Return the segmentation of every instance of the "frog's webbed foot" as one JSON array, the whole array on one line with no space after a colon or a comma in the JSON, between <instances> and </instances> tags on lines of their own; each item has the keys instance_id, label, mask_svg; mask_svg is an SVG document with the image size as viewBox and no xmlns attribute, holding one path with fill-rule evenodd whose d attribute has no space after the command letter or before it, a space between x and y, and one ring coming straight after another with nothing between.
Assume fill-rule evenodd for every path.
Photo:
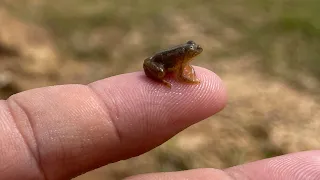
<instances>
[{"instance_id":1,"label":"frog's webbed foot","mask_svg":"<svg viewBox=\"0 0 320 180\"><path fill-rule=\"evenodd\" d=\"M146 61L143 65L144 71L146 75L147 76L152 79L162 83L166 86L170 88L171 88L171 84L168 81L164 80L166 73L164 70L163 65L157 63Z\"/></svg>"},{"instance_id":2,"label":"frog's webbed foot","mask_svg":"<svg viewBox=\"0 0 320 180\"><path fill-rule=\"evenodd\" d=\"M186 65L182 70L182 72L177 75L179 76L177 76L180 81L187 83L197 84L201 82L197 79L196 74L194 68L190 65Z\"/></svg>"}]
</instances>

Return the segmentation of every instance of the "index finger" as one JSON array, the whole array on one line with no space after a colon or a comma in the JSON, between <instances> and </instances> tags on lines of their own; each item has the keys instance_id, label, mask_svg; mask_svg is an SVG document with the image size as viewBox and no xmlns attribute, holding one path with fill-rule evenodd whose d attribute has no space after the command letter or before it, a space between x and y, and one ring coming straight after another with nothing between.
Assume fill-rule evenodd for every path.
<instances>
[{"instance_id":1,"label":"index finger","mask_svg":"<svg viewBox=\"0 0 320 180\"><path fill-rule=\"evenodd\" d=\"M6 126L0 126L4 130L0 130L0 141L6 145L6 149L15 149L16 151L3 151L4 160L0 162L0 167L7 167L1 177L19 176L25 179L27 175L33 178L60 179L73 177L90 170L112 162L138 155L149 150L162 143L187 127L216 113L224 107L226 100L226 95L220 79L212 72L202 68L196 68L197 75L202 82L197 85L186 85L173 82L173 88L169 89L145 77L142 72L119 75L92 83L87 86L83 85L67 85L50 87L31 90L14 95L4 102L0 102L0 118ZM10 158L14 152L15 159ZM3 164L10 162L9 167Z\"/></svg>"}]
</instances>

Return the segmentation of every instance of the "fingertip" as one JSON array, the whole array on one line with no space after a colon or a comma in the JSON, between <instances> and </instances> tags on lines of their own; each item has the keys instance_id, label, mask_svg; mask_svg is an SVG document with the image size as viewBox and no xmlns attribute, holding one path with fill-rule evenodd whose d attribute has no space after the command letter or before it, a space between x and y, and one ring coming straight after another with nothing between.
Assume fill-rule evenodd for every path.
<instances>
[{"instance_id":1,"label":"fingertip","mask_svg":"<svg viewBox=\"0 0 320 180\"><path fill-rule=\"evenodd\" d=\"M186 127L215 114L225 107L227 100L227 96L224 84L218 75L207 69L199 67L194 67L198 78L201 82L198 84L186 84L178 82L174 79L169 79L169 82L173 85L171 89L145 76L143 72L137 72L119 75L95 82L88 85L91 87L105 100L106 104L110 103L119 105L119 110L114 109L113 111L119 111L116 113L126 116L135 117L139 118L140 125L145 124L153 125L148 127L154 127L160 123L168 125L180 120L181 127ZM118 120L119 126L125 127L128 122L122 122Z\"/></svg>"},{"instance_id":2,"label":"fingertip","mask_svg":"<svg viewBox=\"0 0 320 180\"><path fill-rule=\"evenodd\" d=\"M226 87L222 79L215 73L205 68L201 67L195 66L196 71L198 72L197 74L199 78L203 82L202 84L203 86L202 87L200 86L199 88L202 88L207 91L202 93L214 93L215 97L216 96L215 100L217 107L216 105L217 110L220 110L224 108L227 103L228 96L227 95Z\"/></svg>"},{"instance_id":3,"label":"fingertip","mask_svg":"<svg viewBox=\"0 0 320 180\"><path fill-rule=\"evenodd\" d=\"M243 178L251 179L251 178L255 179L257 178L263 180L273 179L290 180L297 180L306 179L315 180L320 179L320 150L314 151L308 151L289 154L272 158L262 160L254 162L229 168L224 171L229 174L236 179L245 179Z\"/></svg>"},{"instance_id":4,"label":"fingertip","mask_svg":"<svg viewBox=\"0 0 320 180\"><path fill-rule=\"evenodd\" d=\"M141 153L140 149L149 149L162 143L184 129L219 112L225 106L227 98L225 88L220 78L213 72L204 68L198 67L194 67L201 84L186 84L178 82L174 79L168 79L172 85L171 89L147 77L142 71L118 75L89 84L93 90L104 103L108 110L108 113L117 128L123 143L127 145L131 143L135 143L135 147L142 146L136 150L131 149L131 152Z\"/></svg>"}]
</instances>

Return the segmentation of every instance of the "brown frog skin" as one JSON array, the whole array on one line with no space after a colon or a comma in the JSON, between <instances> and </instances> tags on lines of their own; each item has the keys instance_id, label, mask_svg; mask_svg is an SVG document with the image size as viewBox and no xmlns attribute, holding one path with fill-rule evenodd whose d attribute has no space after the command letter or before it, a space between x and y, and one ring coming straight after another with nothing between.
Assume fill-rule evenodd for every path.
<instances>
[{"instance_id":1,"label":"brown frog skin","mask_svg":"<svg viewBox=\"0 0 320 180\"><path fill-rule=\"evenodd\" d=\"M147 77L160 82L167 86L167 87L171 88L171 84L168 81L164 80L165 76L169 73L173 73L178 81L191 84L195 84L200 83L196 76L195 71L189 63L194 57L198 55L203 51L202 47L194 42L195 41L190 40L184 44L179 45L159 52L150 57L145 59L143 65L144 71Z\"/></svg>"}]
</instances>

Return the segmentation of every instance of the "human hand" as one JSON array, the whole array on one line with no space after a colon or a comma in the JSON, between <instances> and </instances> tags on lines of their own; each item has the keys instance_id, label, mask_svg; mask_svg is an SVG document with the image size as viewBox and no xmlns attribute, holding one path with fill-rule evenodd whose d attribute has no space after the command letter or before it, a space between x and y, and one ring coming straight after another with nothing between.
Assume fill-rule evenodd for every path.
<instances>
[{"instance_id":1,"label":"human hand","mask_svg":"<svg viewBox=\"0 0 320 180\"><path fill-rule=\"evenodd\" d=\"M8 99L0 101L0 142L1 146L0 163L0 179L69 179L83 173L107 164L139 155L159 145L187 127L216 113L226 105L226 93L220 79L213 73L205 69L196 67L197 76L202 81L198 86L180 84L174 82L171 90L149 79L141 72L120 75L92 83L87 86L83 85L65 85L35 89L14 95ZM313 151L294 154L256 162L223 170L211 169L200 169L187 171L142 175L129 178L130 180L141 179L155 179L159 180L180 179L217 179L221 180L268 179L294 180L299 179L320 179L320 151Z\"/></svg>"}]
</instances>

